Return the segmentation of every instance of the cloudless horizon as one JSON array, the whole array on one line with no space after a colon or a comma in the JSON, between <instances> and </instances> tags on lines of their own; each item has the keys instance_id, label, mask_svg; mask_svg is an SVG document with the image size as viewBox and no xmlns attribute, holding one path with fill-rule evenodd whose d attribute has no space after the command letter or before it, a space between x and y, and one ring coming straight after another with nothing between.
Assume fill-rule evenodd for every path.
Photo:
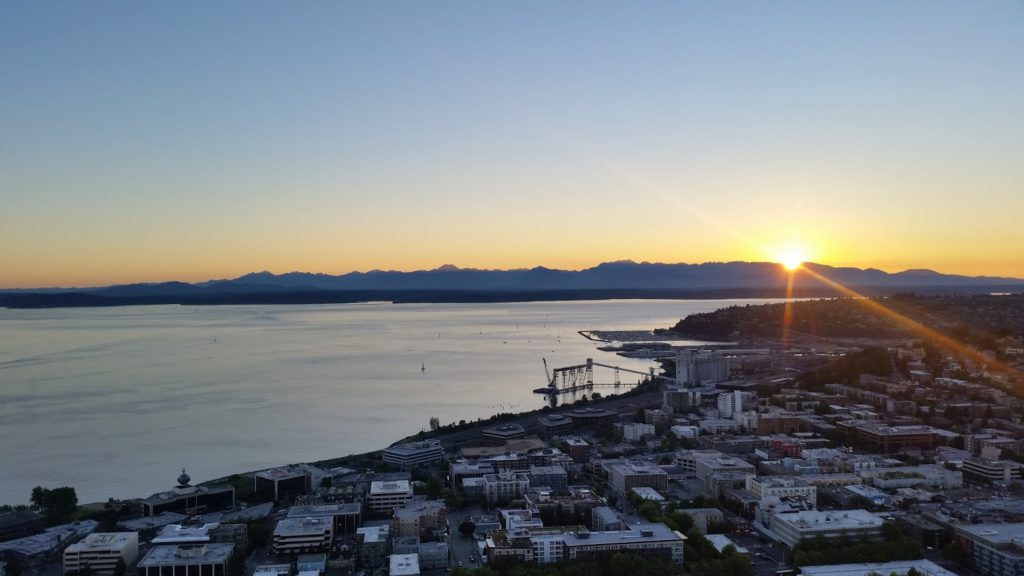
<instances>
[{"instance_id":1,"label":"cloudless horizon","mask_svg":"<svg viewBox=\"0 0 1024 576\"><path fill-rule=\"evenodd\" d=\"M795 252L810 262L896 271L921 267L954 274L1024 277L1024 162L1024 4L1017 2L659 2L389 2L201 2L8 3L0 9L0 287L84 286L236 277L256 270L338 273L374 269L427 270L448 262L466 268L585 268L607 261L776 261Z\"/></svg>"}]
</instances>

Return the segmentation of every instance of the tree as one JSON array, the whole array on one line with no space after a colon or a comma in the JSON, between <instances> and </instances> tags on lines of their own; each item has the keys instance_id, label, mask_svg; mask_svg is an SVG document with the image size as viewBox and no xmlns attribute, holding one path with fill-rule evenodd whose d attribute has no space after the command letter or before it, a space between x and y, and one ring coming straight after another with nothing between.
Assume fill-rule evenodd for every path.
<instances>
[{"instance_id":1,"label":"tree","mask_svg":"<svg viewBox=\"0 0 1024 576\"><path fill-rule=\"evenodd\" d=\"M475 523L471 520L467 518L459 524L458 529L460 533L467 537L472 537L475 533L476 528Z\"/></svg>"},{"instance_id":2,"label":"tree","mask_svg":"<svg viewBox=\"0 0 1024 576\"><path fill-rule=\"evenodd\" d=\"M32 489L31 501L34 508L47 517L48 521L52 523L69 520L78 510L78 499L74 487L61 487L53 489L49 489L38 486Z\"/></svg>"},{"instance_id":3,"label":"tree","mask_svg":"<svg viewBox=\"0 0 1024 576\"><path fill-rule=\"evenodd\" d=\"M436 431L440 426L439 419L436 417L431 417L429 420L430 431Z\"/></svg>"}]
</instances>

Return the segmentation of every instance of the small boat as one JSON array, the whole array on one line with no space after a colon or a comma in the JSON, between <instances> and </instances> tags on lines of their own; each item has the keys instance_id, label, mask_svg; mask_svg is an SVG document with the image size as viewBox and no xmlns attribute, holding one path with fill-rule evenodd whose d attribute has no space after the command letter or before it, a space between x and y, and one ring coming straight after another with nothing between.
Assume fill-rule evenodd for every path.
<instances>
[{"instance_id":1,"label":"small boat","mask_svg":"<svg viewBox=\"0 0 1024 576\"><path fill-rule=\"evenodd\" d=\"M422 363L421 366L421 372L425 372L425 363Z\"/></svg>"}]
</instances>

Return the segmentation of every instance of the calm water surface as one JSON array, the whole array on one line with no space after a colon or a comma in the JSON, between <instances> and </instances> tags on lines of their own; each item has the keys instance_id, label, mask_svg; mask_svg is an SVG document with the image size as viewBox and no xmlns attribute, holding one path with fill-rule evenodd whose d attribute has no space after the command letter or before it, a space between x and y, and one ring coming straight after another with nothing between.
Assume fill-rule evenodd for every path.
<instances>
[{"instance_id":1,"label":"calm water surface","mask_svg":"<svg viewBox=\"0 0 1024 576\"><path fill-rule=\"evenodd\" d=\"M552 367L580 363L589 355L620 366L646 369L650 362L624 359L594 350L597 344L576 334L588 329L645 329L668 326L687 314L755 301L627 301L473 304L367 304L304 306L145 307L0 311L0 503L26 503L33 486L75 486L81 502L144 496L170 487L183 465L196 481L293 462L310 461L379 449L426 426L433 415L443 423L541 407L542 399L531 391L544 384L543 356Z\"/></svg>"}]
</instances>

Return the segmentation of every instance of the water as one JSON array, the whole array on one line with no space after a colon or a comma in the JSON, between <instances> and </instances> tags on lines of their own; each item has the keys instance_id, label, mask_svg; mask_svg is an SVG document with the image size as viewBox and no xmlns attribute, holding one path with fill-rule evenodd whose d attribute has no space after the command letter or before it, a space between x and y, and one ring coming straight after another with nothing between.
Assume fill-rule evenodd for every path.
<instances>
[{"instance_id":1,"label":"water","mask_svg":"<svg viewBox=\"0 0 1024 576\"><path fill-rule=\"evenodd\" d=\"M669 326L685 315L748 301L628 301L473 304L358 304L309 306L137 307L92 309L0 310L0 503L26 503L33 486L75 486L81 502L145 496L170 487L183 465L196 481L262 468L376 450L427 427L433 415L443 423L541 407L543 400L531 390L544 384L542 357L553 367L581 363L586 357L643 370L652 363L601 353L577 331L595 329L646 329Z\"/></svg>"}]
</instances>

